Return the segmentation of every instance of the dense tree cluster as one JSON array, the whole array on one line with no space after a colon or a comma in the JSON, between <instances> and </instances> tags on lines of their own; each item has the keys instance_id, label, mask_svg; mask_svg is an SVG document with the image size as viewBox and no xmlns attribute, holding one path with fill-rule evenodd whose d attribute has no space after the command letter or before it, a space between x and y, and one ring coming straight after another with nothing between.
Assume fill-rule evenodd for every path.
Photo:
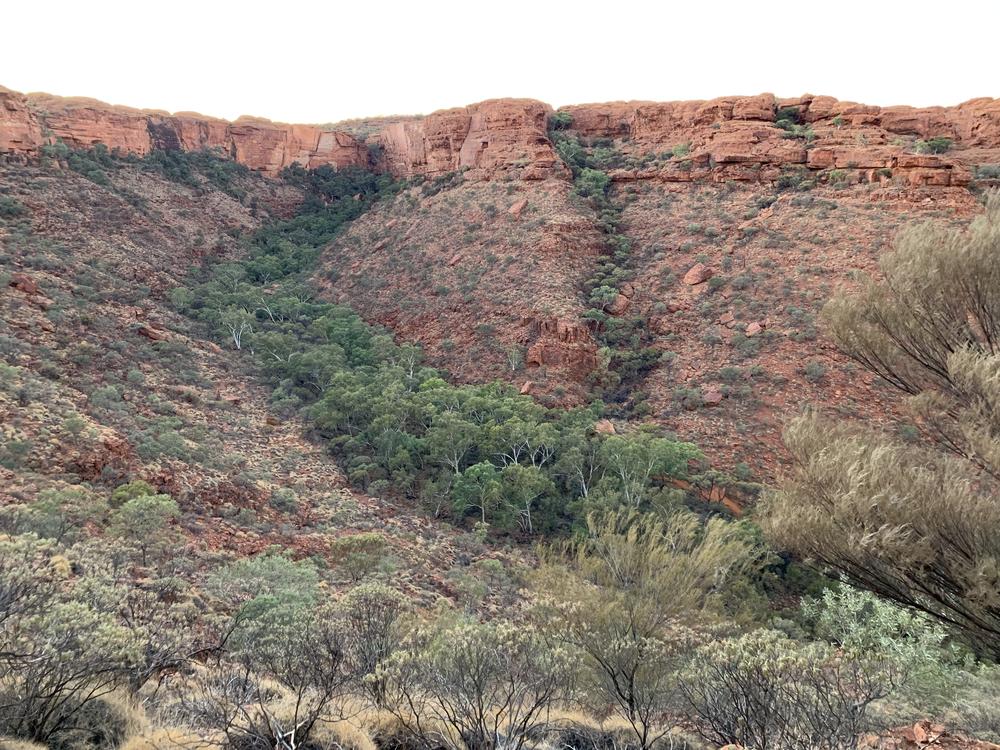
<instances>
[{"instance_id":1,"label":"dense tree cluster","mask_svg":"<svg viewBox=\"0 0 1000 750\"><path fill-rule=\"evenodd\" d=\"M670 488L670 479L685 478L701 454L694 446L643 432L625 436L601 436L592 427L601 414L601 406L567 412L547 409L503 384L452 386L437 371L423 364L417 346L396 343L387 332L367 324L348 308L317 301L303 278L325 242L373 201L399 188L365 171L296 170L287 176L307 188L310 197L298 217L266 227L252 239L249 259L214 268L211 279L192 289L176 289L173 299L186 312L208 323L235 348L251 351L275 385L273 400L279 410L305 409L317 431L343 459L349 478L374 493L390 489L420 502L436 515L460 519L468 516L494 527L531 533L571 524L593 509L627 507L643 510L678 503L682 493Z\"/></svg>"}]
</instances>

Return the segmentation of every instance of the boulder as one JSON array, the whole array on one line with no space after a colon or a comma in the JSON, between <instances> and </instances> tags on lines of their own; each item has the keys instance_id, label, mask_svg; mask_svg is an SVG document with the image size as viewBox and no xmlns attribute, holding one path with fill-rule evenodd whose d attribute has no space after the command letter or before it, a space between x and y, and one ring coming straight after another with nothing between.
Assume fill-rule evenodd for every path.
<instances>
[{"instance_id":1,"label":"boulder","mask_svg":"<svg viewBox=\"0 0 1000 750\"><path fill-rule=\"evenodd\" d=\"M690 286L694 286L705 282L714 275L714 271L710 268L701 263L697 263L687 271L683 278L683 283Z\"/></svg>"},{"instance_id":2,"label":"boulder","mask_svg":"<svg viewBox=\"0 0 1000 750\"><path fill-rule=\"evenodd\" d=\"M612 435L616 434L616 429L613 423L607 419L600 419L594 425L595 433Z\"/></svg>"},{"instance_id":3,"label":"boulder","mask_svg":"<svg viewBox=\"0 0 1000 750\"><path fill-rule=\"evenodd\" d=\"M604 306L604 310L609 314L613 316L617 316L622 314L627 311L631 303L630 298L619 292L612 301L608 303Z\"/></svg>"},{"instance_id":4,"label":"boulder","mask_svg":"<svg viewBox=\"0 0 1000 750\"><path fill-rule=\"evenodd\" d=\"M723 402L724 395L720 390L712 388L705 391L702 396L702 402L704 406L709 407L717 406Z\"/></svg>"},{"instance_id":5,"label":"boulder","mask_svg":"<svg viewBox=\"0 0 1000 750\"><path fill-rule=\"evenodd\" d=\"M752 97L742 97L733 102L732 115L733 119L742 120L773 121L776 109L776 101L773 94L763 94Z\"/></svg>"},{"instance_id":6,"label":"boulder","mask_svg":"<svg viewBox=\"0 0 1000 750\"><path fill-rule=\"evenodd\" d=\"M26 274L17 271L10 276L9 285L15 289L25 294L32 295L40 294L40 289L36 281Z\"/></svg>"},{"instance_id":7,"label":"boulder","mask_svg":"<svg viewBox=\"0 0 1000 750\"><path fill-rule=\"evenodd\" d=\"M143 325L136 329L136 333L152 341L164 341L170 339L170 335L167 331L148 325Z\"/></svg>"}]
</instances>

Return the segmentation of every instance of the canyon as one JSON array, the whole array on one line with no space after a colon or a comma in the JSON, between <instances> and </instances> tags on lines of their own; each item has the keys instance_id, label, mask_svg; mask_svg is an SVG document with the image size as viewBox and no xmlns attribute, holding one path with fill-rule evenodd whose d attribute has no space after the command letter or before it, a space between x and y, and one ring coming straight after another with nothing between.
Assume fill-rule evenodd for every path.
<instances>
[{"instance_id":1,"label":"canyon","mask_svg":"<svg viewBox=\"0 0 1000 750\"><path fill-rule=\"evenodd\" d=\"M874 107L812 95L781 99L767 94L692 102L613 102L555 107L529 99L495 99L420 116L294 126L249 116L232 121L0 89L0 519L37 519L53 497L73 511L89 494L112 495L144 485L177 504L154 564L171 573L163 598L190 597L200 608L229 585L217 572L249 562L309 561L336 592L354 591L359 582L385 582L421 613L451 602L485 622L501 621L521 605L526 578L538 561L523 542L571 529L567 520L616 496L597 482L576 491L573 469L594 475L603 449L643 438L692 444L679 467L651 477L644 507L751 526L764 506L753 506L792 466L781 429L802 408L884 432L902 444L920 440L902 400L833 344L821 315L825 303L838 290L876 279L895 236L910 225L965 229L1000 180L1000 99L975 99L953 107ZM496 448L509 439L518 455L538 441L539 471L559 481L541 499L518 495L529 515L488 521L485 500L469 505L471 478L495 471L507 492L528 455L501 467ZM784 555L721 604L734 617L766 623L784 615L814 581ZM955 715L862 737L862 747L1000 749L968 738ZM80 505L86 536L119 544L110 501L101 513ZM141 587L162 585L148 576L145 550L129 564ZM360 749L397 746L365 724L373 739Z\"/></svg>"},{"instance_id":2,"label":"canyon","mask_svg":"<svg viewBox=\"0 0 1000 750\"><path fill-rule=\"evenodd\" d=\"M981 167L1000 164L1000 99L980 98L953 107L878 107L811 95L783 99L770 94L681 102L620 102L554 107L531 99L495 99L415 117L372 118L333 125L289 125L247 116L231 122L195 114L137 110L84 99L0 90L0 161L31 165L52 142L84 150L102 143L109 151L140 156L155 150L210 151L274 178L290 165L356 167L416 180L406 193L359 218L323 252L314 282L326 297L349 305L404 340L419 342L431 361L460 383L504 379L546 404L585 404L606 356L581 288L610 252L597 215L574 194L573 174L556 148L561 134L616 157L607 171L609 198L621 212L620 237L630 243L629 279L602 309L611 319L640 321L648 346L662 357L637 389L648 419L698 444L724 467L746 462L757 477L776 477L784 460L780 432L792 388L799 398L889 424L897 410L869 378L859 378L814 323L823 302L835 286L877 271L878 257L900 227L912 220L963 222L980 210L973 191L997 184L997 175ZM623 416L640 403L635 397L623 406Z\"/></svg>"}]
</instances>

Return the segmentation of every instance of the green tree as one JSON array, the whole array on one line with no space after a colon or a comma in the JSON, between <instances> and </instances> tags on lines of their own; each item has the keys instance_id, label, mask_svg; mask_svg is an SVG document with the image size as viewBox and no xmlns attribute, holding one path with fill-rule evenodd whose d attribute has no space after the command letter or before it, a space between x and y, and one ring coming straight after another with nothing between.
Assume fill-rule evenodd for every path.
<instances>
[{"instance_id":1,"label":"green tree","mask_svg":"<svg viewBox=\"0 0 1000 750\"><path fill-rule=\"evenodd\" d=\"M53 539L57 542L70 542L80 537L87 523L103 524L107 516L108 507L104 498L84 488L74 487L60 490L50 489L39 492L38 497L19 513L15 515L21 530L31 531L41 536Z\"/></svg>"},{"instance_id":2,"label":"green tree","mask_svg":"<svg viewBox=\"0 0 1000 750\"><path fill-rule=\"evenodd\" d=\"M133 544L139 549L143 566L147 564L148 551L164 549L172 541L167 532L169 523L179 516L179 507L170 495L140 495L127 501L112 514L110 530L112 534Z\"/></svg>"},{"instance_id":3,"label":"green tree","mask_svg":"<svg viewBox=\"0 0 1000 750\"><path fill-rule=\"evenodd\" d=\"M466 457L479 438L479 432L475 425L453 411L444 411L436 416L432 425L427 431L426 438L428 450L438 463L448 467L457 475L461 473L464 466Z\"/></svg>"},{"instance_id":4,"label":"green tree","mask_svg":"<svg viewBox=\"0 0 1000 750\"><path fill-rule=\"evenodd\" d=\"M480 462L469 467L456 479L452 491L456 512L463 516L470 509L478 510L483 524L496 519L503 500L503 487L500 473L494 465L488 462Z\"/></svg>"},{"instance_id":5,"label":"green tree","mask_svg":"<svg viewBox=\"0 0 1000 750\"><path fill-rule=\"evenodd\" d=\"M555 492L555 485L539 468L514 463L503 468L500 473L504 504L517 514L518 522L523 530L533 534L538 519L534 509L539 502ZM552 520L543 514L543 520Z\"/></svg>"},{"instance_id":6,"label":"green tree","mask_svg":"<svg viewBox=\"0 0 1000 750\"><path fill-rule=\"evenodd\" d=\"M689 462L702 456L694 445L661 438L646 432L640 432L627 436L608 436L602 442L598 456L605 469L605 488L610 490L617 496L619 504L635 509L644 509L654 482L687 475Z\"/></svg>"},{"instance_id":7,"label":"green tree","mask_svg":"<svg viewBox=\"0 0 1000 750\"><path fill-rule=\"evenodd\" d=\"M139 497L157 494L155 489L148 483L143 480L135 480L128 483L116 487L111 496L109 503L112 508L118 508L128 501Z\"/></svg>"}]
</instances>

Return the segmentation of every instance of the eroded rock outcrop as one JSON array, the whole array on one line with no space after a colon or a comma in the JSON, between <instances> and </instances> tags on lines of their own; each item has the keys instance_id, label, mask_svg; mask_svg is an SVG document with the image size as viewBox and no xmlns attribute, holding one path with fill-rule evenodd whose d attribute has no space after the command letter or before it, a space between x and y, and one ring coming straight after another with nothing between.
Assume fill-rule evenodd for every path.
<instances>
[{"instance_id":1,"label":"eroded rock outcrop","mask_svg":"<svg viewBox=\"0 0 1000 750\"><path fill-rule=\"evenodd\" d=\"M461 169L469 170L468 178L489 178L505 172L524 179L542 179L555 175L567 175L567 170L555 153L547 134L548 118L552 111L548 105L529 99L502 99L486 101L466 107L436 112L420 120L393 124L383 129L375 138L381 148L383 167L397 176L437 175Z\"/></svg>"},{"instance_id":2,"label":"eroded rock outcrop","mask_svg":"<svg viewBox=\"0 0 1000 750\"><path fill-rule=\"evenodd\" d=\"M122 152L143 155L153 149L147 123L150 115L140 110L125 107L109 105L94 99L57 97L46 94L31 94L25 98L47 130L51 133L46 142L60 140L73 148L89 148L99 143Z\"/></svg>"},{"instance_id":3,"label":"eroded rock outcrop","mask_svg":"<svg viewBox=\"0 0 1000 750\"><path fill-rule=\"evenodd\" d=\"M23 95L0 88L0 154L29 157L37 154L44 145L60 141L74 148L89 148L99 144L124 153L143 155L154 149L195 151L205 149L214 150L251 168L273 176L292 163L311 168L327 164L339 167L369 165L367 148L348 133L306 125L289 125L258 118L243 117L232 123L194 113L174 114L109 105L93 99L56 97L46 94Z\"/></svg>"},{"instance_id":4,"label":"eroded rock outcrop","mask_svg":"<svg viewBox=\"0 0 1000 750\"><path fill-rule=\"evenodd\" d=\"M572 119L570 130L585 139L612 139L617 150L642 158L640 167L613 172L615 180L714 181L774 182L791 170L824 175L834 170L839 183L895 181L905 186L944 187L967 185L973 166L1000 163L1000 99L975 99L953 107L878 107L811 95L788 99L765 95L678 102L617 102L564 107ZM400 176L437 176L463 169L467 179L540 179L570 176L548 138L549 105L531 99L494 99L417 118L395 119L364 143L345 132L244 117L232 123L192 113L170 113L113 106L94 100L35 94L26 96L0 88L0 154L33 155L46 143L60 140L76 148L97 145L141 155L153 149L212 149L269 175L295 163L305 166L368 166L368 143L379 153L376 167ZM947 139L955 146L943 154L914 154L916 139Z\"/></svg>"},{"instance_id":5,"label":"eroded rock outcrop","mask_svg":"<svg viewBox=\"0 0 1000 750\"><path fill-rule=\"evenodd\" d=\"M0 155L5 153L24 156L34 152L42 142L42 130L37 118L22 95L0 86Z\"/></svg>"},{"instance_id":6,"label":"eroded rock outcrop","mask_svg":"<svg viewBox=\"0 0 1000 750\"><path fill-rule=\"evenodd\" d=\"M708 101L652 103L648 102L622 102L565 107L572 118L571 130L583 138L615 139L620 149L635 156L652 155L662 157L649 166L612 173L617 180L654 179L679 182L700 181L774 181L790 169L814 172L837 170L836 179L843 182L882 182L893 178L907 186L942 187L967 185L974 165L1000 162L1000 99L976 99L954 107L879 107L839 101L831 97L806 95L791 99L778 99L769 93L751 97L726 97ZM954 145L943 155L913 153L916 139L947 139ZM783 116L793 121L778 122Z\"/></svg>"},{"instance_id":7,"label":"eroded rock outcrop","mask_svg":"<svg viewBox=\"0 0 1000 750\"><path fill-rule=\"evenodd\" d=\"M527 320L534 343L528 348L524 363L530 368L543 367L556 370L574 380L580 381L597 367L597 347L588 328L578 322L557 318Z\"/></svg>"}]
</instances>

